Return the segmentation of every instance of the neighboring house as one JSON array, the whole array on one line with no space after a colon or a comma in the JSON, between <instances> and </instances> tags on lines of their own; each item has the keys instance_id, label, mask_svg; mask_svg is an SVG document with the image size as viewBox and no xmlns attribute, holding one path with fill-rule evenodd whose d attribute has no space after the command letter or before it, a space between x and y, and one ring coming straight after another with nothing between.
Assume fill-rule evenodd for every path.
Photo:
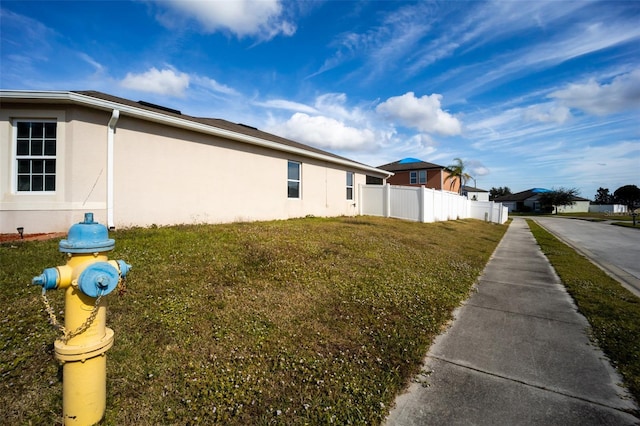
<instances>
[{"instance_id":1,"label":"neighboring house","mask_svg":"<svg viewBox=\"0 0 640 426\"><path fill-rule=\"evenodd\" d=\"M0 233L15 233L17 227L23 227L25 233L66 231L71 224L81 221L85 212L93 212L97 221L105 223L109 228L190 223L206 223L282 219L311 215L320 216L356 215L359 185L365 183L367 175L384 181L391 173L243 125L217 119L191 117L174 110L140 101L136 102L93 91L2 91L0 95Z\"/></svg>"},{"instance_id":2,"label":"neighboring house","mask_svg":"<svg viewBox=\"0 0 640 426\"><path fill-rule=\"evenodd\" d=\"M467 197L469 200L478 201L484 201L489 202L489 191L482 189L474 187L467 186L463 186L462 191L462 195Z\"/></svg>"},{"instance_id":3,"label":"neighboring house","mask_svg":"<svg viewBox=\"0 0 640 426\"><path fill-rule=\"evenodd\" d=\"M540 195L551 191L543 188L533 188L528 190L513 194L504 195L497 198L493 201L501 203L508 208L509 212L540 212L542 207L539 200ZM590 201L587 199L579 197L573 197L574 204L569 206L558 206L558 213L565 213L588 212Z\"/></svg>"},{"instance_id":4,"label":"neighboring house","mask_svg":"<svg viewBox=\"0 0 640 426\"><path fill-rule=\"evenodd\" d=\"M447 179L450 175L445 169L447 167L426 162L413 158L406 158L398 161L380 166L378 168L386 171L393 172L393 176L389 177L386 182L391 185L408 186L426 186L424 187L440 190L445 190L457 193L460 187L459 179Z\"/></svg>"}]
</instances>

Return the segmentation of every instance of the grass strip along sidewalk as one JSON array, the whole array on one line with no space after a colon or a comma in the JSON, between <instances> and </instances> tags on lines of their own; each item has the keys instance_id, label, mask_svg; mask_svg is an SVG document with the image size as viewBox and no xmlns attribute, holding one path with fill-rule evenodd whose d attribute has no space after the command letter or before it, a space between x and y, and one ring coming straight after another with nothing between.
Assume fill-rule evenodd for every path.
<instances>
[{"instance_id":1,"label":"grass strip along sidewalk","mask_svg":"<svg viewBox=\"0 0 640 426\"><path fill-rule=\"evenodd\" d=\"M123 259L133 265L123 295L118 289L108 296L107 325L115 330L115 344L108 352L108 377L106 425L209 424L380 424L396 396L417 372L432 340L451 318L453 311L466 297L507 228L472 219L428 224L380 218L360 217L355 218L309 218L283 221L206 226L202 225L113 231L109 237L116 239L116 249L108 254L111 259ZM58 240L0 244L0 404L4 424L61 424L61 376L52 352L56 332L48 322L38 287L30 285L31 278L45 268L64 264L65 258L57 249ZM48 297L58 312L63 309L63 291L51 291Z\"/></svg>"},{"instance_id":2,"label":"grass strip along sidewalk","mask_svg":"<svg viewBox=\"0 0 640 426\"><path fill-rule=\"evenodd\" d=\"M622 376L625 384L636 400L640 402L640 299L630 292L583 256L556 238L532 220L527 220L528 224L543 252L555 269L569 293L573 298L579 310L587 319L591 326L591 339L598 344Z\"/></svg>"}]
</instances>

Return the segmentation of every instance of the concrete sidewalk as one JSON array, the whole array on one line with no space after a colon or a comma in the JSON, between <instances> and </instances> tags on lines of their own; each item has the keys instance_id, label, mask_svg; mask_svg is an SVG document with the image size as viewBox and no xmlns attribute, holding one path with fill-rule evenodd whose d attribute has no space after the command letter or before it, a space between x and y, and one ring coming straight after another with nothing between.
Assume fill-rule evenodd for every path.
<instances>
[{"instance_id":1,"label":"concrete sidewalk","mask_svg":"<svg viewBox=\"0 0 640 426\"><path fill-rule=\"evenodd\" d=\"M620 385L621 379L600 350L590 343L586 333L589 324L576 308L548 261L539 248L524 219L515 218L477 283L477 290L456 313L456 319L445 333L436 339L425 359L425 373L399 398L385 423L390 426L403 425L639 425L640 419L630 412L639 409Z\"/></svg>"}]
</instances>

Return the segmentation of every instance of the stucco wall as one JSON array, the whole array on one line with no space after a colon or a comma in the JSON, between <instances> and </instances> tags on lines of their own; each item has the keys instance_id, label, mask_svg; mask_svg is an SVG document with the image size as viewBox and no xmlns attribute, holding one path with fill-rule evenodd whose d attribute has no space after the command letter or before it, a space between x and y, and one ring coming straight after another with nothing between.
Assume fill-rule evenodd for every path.
<instances>
[{"instance_id":1,"label":"stucco wall","mask_svg":"<svg viewBox=\"0 0 640 426\"><path fill-rule=\"evenodd\" d=\"M325 216L352 215L357 212L353 202L346 201L346 171L317 161L183 130L123 117L119 122L115 140L115 224L119 226L183 223L212 223L255 220L282 219L310 215ZM301 199L287 199L287 160L301 162ZM365 174L355 174L354 193L365 178Z\"/></svg>"},{"instance_id":2,"label":"stucco wall","mask_svg":"<svg viewBox=\"0 0 640 426\"><path fill-rule=\"evenodd\" d=\"M219 223L237 221L284 219L309 215L322 216L356 215L359 185L366 182L365 172L229 140L121 115L117 124L114 141L114 223L116 227L159 225L186 223ZM45 109L21 105L10 108L3 104L0 125L0 151L2 162L0 169L0 233L14 233L17 226L24 226L26 233L65 231L74 223L81 221L85 211L94 212L96 221L107 224L107 124L111 116L110 112L75 106L55 106ZM12 117L31 118L54 118L58 119L56 192L51 194L17 194L12 179L15 173L11 121ZM287 160L301 162L301 199L287 199ZM354 172L353 200L346 200L346 171Z\"/></svg>"},{"instance_id":3,"label":"stucco wall","mask_svg":"<svg viewBox=\"0 0 640 426\"><path fill-rule=\"evenodd\" d=\"M105 174L103 170L106 134L105 126L99 124L100 115L88 114L90 110L61 106L46 108L23 104L16 104L10 107L4 101L0 114L0 158L2 162L0 166L0 233L14 233L17 227L24 227L24 233L33 233L63 231L68 229L70 223L82 221L83 211L94 211L99 217L105 208ZM12 122L18 119L55 119L57 123L56 166L56 191L49 193L16 192L16 178L15 146Z\"/></svg>"}]
</instances>

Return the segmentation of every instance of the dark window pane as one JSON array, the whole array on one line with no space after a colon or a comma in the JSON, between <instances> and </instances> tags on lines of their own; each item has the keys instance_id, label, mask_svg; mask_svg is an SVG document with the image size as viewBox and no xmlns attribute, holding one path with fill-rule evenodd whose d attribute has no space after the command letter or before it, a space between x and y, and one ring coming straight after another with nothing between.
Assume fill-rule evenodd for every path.
<instances>
[{"instance_id":1,"label":"dark window pane","mask_svg":"<svg viewBox=\"0 0 640 426\"><path fill-rule=\"evenodd\" d=\"M44 160L32 160L32 173L37 174L42 174L44 171Z\"/></svg>"},{"instance_id":2,"label":"dark window pane","mask_svg":"<svg viewBox=\"0 0 640 426\"><path fill-rule=\"evenodd\" d=\"M31 155L38 156L42 155L43 153L43 141L41 140L32 140L31 143Z\"/></svg>"},{"instance_id":3,"label":"dark window pane","mask_svg":"<svg viewBox=\"0 0 640 426\"><path fill-rule=\"evenodd\" d=\"M30 160L18 160L18 173L23 174L29 174L30 172Z\"/></svg>"},{"instance_id":4,"label":"dark window pane","mask_svg":"<svg viewBox=\"0 0 640 426\"><path fill-rule=\"evenodd\" d=\"M32 122L31 125L31 138L34 139L40 139L44 138L44 123L40 122Z\"/></svg>"},{"instance_id":5,"label":"dark window pane","mask_svg":"<svg viewBox=\"0 0 640 426\"><path fill-rule=\"evenodd\" d=\"M20 139L17 142L17 155L29 155L29 141Z\"/></svg>"},{"instance_id":6,"label":"dark window pane","mask_svg":"<svg viewBox=\"0 0 640 426\"><path fill-rule=\"evenodd\" d=\"M419 172L419 183L426 183L426 171L424 170L420 171Z\"/></svg>"},{"instance_id":7,"label":"dark window pane","mask_svg":"<svg viewBox=\"0 0 640 426\"><path fill-rule=\"evenodd\" d=\"M288 198L299 198L299 183L297 182L290 182L292 181L288 182Z\"/></svg>"},{"instance_id":8,"label":"dark window pane","mask_svg":"<svg viewBox=\"0 0 640 426\"><path fill-rule=\"evenodd\" d=\"M17 125L17 137L20 138L29 138L30 136L30 123L26 122L18 122Z\"/></svg>"},{"instance_id":9,"label":"dark window pane","mask_svg":"<svg viewBox=\"0 0 640 426\"><path fill-rule=\"evenodd\" d=\"M37 123L31 123L31 137L34 138L38 138L42 139L44 136L44 123L40 122L35 122Z\"/></svg>"},{"instance_id":10,"label":"dark window pane","mask_svg":"<svg viewBox=\"0 0 640 426\"><path fill-rule=\"evenodd\" d=\"M348 200L352 200L353 198L353 188L348 188L346 189L347 191L347 198Z\"/></svg>"},{"instance_id":11,"label":"dark window pane","mask_svg":"<svg viewBox=\"0 0 640 426\"><path fill-rule=\"evenodd\" d=\"M50 174L54 174L56 170L56 160L46 160L45 163L45 173Z\"/></svg>"},{"instance_id":12,"label":"dark window pane","mask_svg":"<svg viewBox=\"0 0 640 426\"><path fill-rule=\"evenodd\" d=\"M299 177L300 175L299 170L300 168L300 164L295 162L288 162L288 179L293 180L300 180Z\"/></svg>"},{"instance_id":13,"label":"dark window pane","mask_svg":"<svg viewBox=\"0 0 640 426\"><path fill-rule=\"evenodd\" d=\"M44 155L51 156L55 156L56 154L56 140L45 140L44 147Z\"/></svg>"},{"instance_id":14,"label":"dark window pane","mask_svg":"<svg viewBox=\"0 0 640 426\"><path fill-rule=\"evenodd\" d=\"M55 189L55 176L45 176L45 190L48 191L54 191Z\"/></svg>"},{"instance_id":15,"label":"dark window pane","mask_svg":"<svg viewBox=\"0 0 640 426\"><path fill-rule=\"evenodd\" d=\"M56 138L56 123L45 123L45 137L48 138Z\"/></svg>"},{"instance_id":16,"label":"dark window pane","mask_svg":"<svg viewBox=\"0 0 640 426\"><path fill-rule=\"evenodd\" d=\"M43 176L39 175L35 175L33 176L32 177L32 191L42 191L43 189Z\"/></svg>"},{"instance_id":17,"label":"dark window pane","mask_svg":"<svg viewBox=\"0 0 640 426\"><path fill-rule=\"evenodd\" d=\"M30 179L29 175L18 175L18 191L29 191L30 189Z\"/></svg>"}]
</instances>

